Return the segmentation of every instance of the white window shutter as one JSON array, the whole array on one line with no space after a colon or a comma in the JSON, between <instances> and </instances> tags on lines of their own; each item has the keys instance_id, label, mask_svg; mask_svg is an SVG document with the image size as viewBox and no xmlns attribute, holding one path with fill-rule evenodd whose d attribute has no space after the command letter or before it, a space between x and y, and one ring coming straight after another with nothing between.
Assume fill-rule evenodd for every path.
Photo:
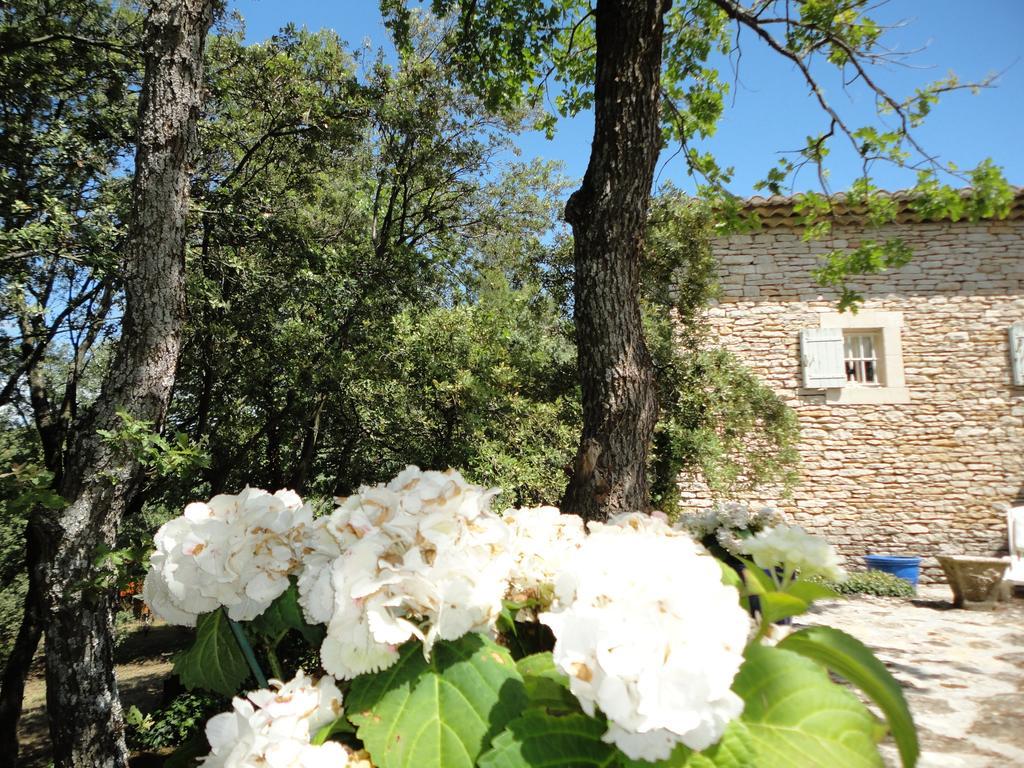
<instances>
[{"instance_id":1,"label":"white window shutter","mask_svg":"<svg viewBox=\"0 0 1024 768\"><path fill-rule=\"evenodd\" d=\"M837 388L845 386L847 382L844 357L844 341L842 328L818 328L801 330L801 357L803 372L803 385L807 388Z\"/></svg>"},{"instance_id":2,"label":"white window shutter","mask_svg":"<svg viewBox=\"0 0 1024 768\"><path fill-rule=\"evenodd\" d=\"M1015 386L1024 386L1024 321L1020 321L1013 324L1009 327L1009 337L1012 373L1012 381Z\"/></svg>"}]
</instances>

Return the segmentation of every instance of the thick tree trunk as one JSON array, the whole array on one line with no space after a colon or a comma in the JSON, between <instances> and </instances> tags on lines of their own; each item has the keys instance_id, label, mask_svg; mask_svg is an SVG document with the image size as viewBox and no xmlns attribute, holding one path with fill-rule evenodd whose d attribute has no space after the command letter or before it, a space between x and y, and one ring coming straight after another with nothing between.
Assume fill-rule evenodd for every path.
<instances>
[{"instance_id":1,"label":"thick tree trunk","mask_svg":"<svg viewBox=\"0 0 1024 768\"><path fill-rule=\"evenodd\" d=\"M578 514L589 520L602 520L618 512L644 510L649 506L646 467L648 447L658 414L652 363L644 340L639 300L641 250L655 164L660 150L659 94L664 22L669 0L598 0L596 7L595 131L589 165L581 187L569 198L564 217L572 225L575 243L575 318L583 402L584 425L574 471L562 503L564 511Z\"/></svg>"},{"instance_id":2,"label":"thick tree trunk","mask_svg":"<svg viewBox=\"0 0 1024 768\"><path fill-rule=\"evenodd\" d=\"M46 675L50 730L56 766L127 766L122 716L113 670L110 604L107 590L89 583L96 574L92 562L97 547L113 544L120 518L140 479L141 468L124 447L100 439L96 429L118 430L122 427L117 411L122 408L135 418L159 422L163 419L172 387L184 318L185 222L188 205L188 162L193 148L202 88L202 50L212 18L212 0L153 0L146 21L146 69L140 100L140 125L129 232L126 244L125 311L117 354L104 381L99 398L78 427L69 451L60 491L71 505L46 519Z\"/></svg>"}]
</instances>

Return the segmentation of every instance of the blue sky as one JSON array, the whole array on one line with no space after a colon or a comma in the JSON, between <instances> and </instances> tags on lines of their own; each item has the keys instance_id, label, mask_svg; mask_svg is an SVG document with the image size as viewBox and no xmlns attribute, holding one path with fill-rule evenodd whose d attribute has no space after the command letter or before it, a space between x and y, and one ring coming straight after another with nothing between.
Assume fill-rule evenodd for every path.
<instances>
[{"instance_id":1,"label":"blue sky","mask_svg":"<svg viewBox=\"0 0 1024 768\"><path fill-rule=\"evenodd\" d=\"M913 66L878 70L877 79L898 98L911 94L915 88L955 72L964 81L978 81L995 72L1001 73L996 86L977 93L960 92L947 95L916 134L927 151L967 169L989 156L1003 168L1011 184L1024 183L1024 0L893 0L874 15L882 24L906 23L886 35L889 47L905 52L924 48L909 59ZM735 166L734 193L750 194L781 151L802 146L806 136L824 130L828 123L794 67L746 34L741 39L743 51L738 80L717 134L705 144L723 164ZM249 40L265 39L288 21L311 28L330 27L356 48L367 38L375 46L388 46L387 35L380 18L376 0L236 0L230 6L243 15ZM561 120L554 140L532 132L517 139L523 158L539 157L561 161L570 177L581 177L587 165L593 129L592 115L584 114L570 120ZM874 105L861 88L845 92L836 78L826 78L826 95L857 126L868 122ZM831 187L842 190L860 172L852 153L837 143L829 164ZM681 160L669 160L674 148L667 148L659 163L658 180L691 189ZM880 185L891 190L912 185L913 173L879 166L874 172ZM816 188L817 180L806 171L796 182L796 189ZM732 77L728 62L723 62L724 72Z\"/></svg>"}]
</instances>

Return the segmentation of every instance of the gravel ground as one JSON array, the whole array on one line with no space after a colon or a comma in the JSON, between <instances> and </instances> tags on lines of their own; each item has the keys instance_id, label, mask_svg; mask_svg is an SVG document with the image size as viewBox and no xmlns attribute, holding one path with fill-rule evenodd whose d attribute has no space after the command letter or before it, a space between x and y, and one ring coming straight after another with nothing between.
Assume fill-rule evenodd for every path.
<instances>
[{"instance_id":1,"label":"gravel ground","mask_svg":"<svg viewBox=\"0 0 1024 768\"><path fill-rule=\"evenodd\" d=\"M998 604L991 610L952 609L950 591L944 587L924 587L916 600L864 597L822 602L800 624L826 624L845 630L872 648L902 685L918 727L922 749L920 768L1005 768L1024 765L1024 598ZM899 765L895 747L888 743L882 747L889 765Z\"/></svg>"}]
</instances>

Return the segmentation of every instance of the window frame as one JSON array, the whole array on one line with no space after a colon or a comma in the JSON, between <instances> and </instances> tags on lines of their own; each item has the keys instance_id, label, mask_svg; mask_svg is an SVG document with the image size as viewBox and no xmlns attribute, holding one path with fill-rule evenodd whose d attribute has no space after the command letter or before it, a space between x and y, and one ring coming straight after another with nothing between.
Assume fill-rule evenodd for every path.
<instances>
[{"instance_id":1,"label":"window frame","mask_svg":"<svg viewBox=\"0 0 1024 768\"><path fill-rule=\"evenodd\" d=\"M878 384L868 384L850 381L846 386L825 389L825 402L837 404L899 404L911 402L911 394L905 382L901 333L904 326L903 312L861 311L856 314L849 313L819 312L819 328L840 328L844 334L844 345L846 332L874 333L881 344L875 350L878 360Z\"/></svg>"}]
</instances>

